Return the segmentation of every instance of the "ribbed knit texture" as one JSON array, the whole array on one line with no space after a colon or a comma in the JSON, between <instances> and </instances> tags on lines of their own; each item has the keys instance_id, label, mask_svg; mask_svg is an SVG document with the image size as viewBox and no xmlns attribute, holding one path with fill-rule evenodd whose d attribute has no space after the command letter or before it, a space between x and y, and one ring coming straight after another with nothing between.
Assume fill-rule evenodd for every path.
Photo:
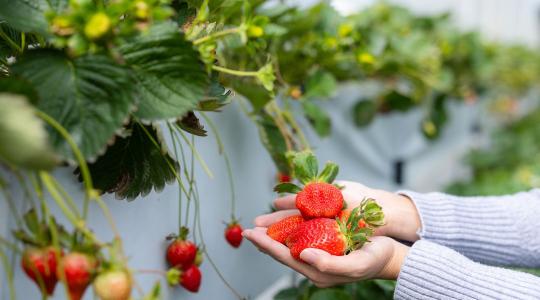
<instances>
[{"instance_id":1,"label":"ribbed knit texture","mask_svg":"<svg viewBox=\"0 0 540 300\"><path fill-rule=\"evenodd\" d=\"M509 299L515 299L519 300L530 299L540 299L540 278L532 275L491 266L487 266L476 263L455 251L446 247L421 239L412 246L399 275L393 299Z\"/></svg>"},{"instance_id":2,"label":"ribbed knit texture","mask_svg":"<svg viewBox=\"0 0 540 300\"><path fill-rule=\"evenodd\" d=\"M408 191L398 192L412 199L418 209L422 224L422 228L419 234L421 238L449 247L475 261L493 265L536 268L540 267L540 190L533 190L508 196L478 197L460 197L439 193L430 193L424 194Z\"/></svg>"}]
</instances>

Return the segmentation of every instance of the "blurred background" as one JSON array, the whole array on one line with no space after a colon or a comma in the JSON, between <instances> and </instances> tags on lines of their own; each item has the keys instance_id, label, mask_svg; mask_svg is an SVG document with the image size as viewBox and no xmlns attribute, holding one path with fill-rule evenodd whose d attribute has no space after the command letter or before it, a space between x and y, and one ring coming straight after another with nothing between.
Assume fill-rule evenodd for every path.
<instances>
[{"instance_id":1,"label":"blurred background","mask_svg":"<svg viewBox=\"0 0 540 300\"><path fill-rule=\"evenodd\" d=\"M394 111L379 115L368 124L360 127L355 124L357 118L351 113L360 98L368 98L377 93L378 86L368 83L346 82L339 85L330 97L332 101L321 101L320 105L332 119L332 135L320 139L307 123L301 124L321 161L333 160L341 166L339 178L361 182L369 186L390 190L409 189L425 192L432 191L447 191L461 195L482 194L502 194L530 188L540 185L540 113L534 109L539 102L538 92L533 88L503 99L490 95L492 99L448 102L445 113L445 125L440 127L436 139L426 138L426 125L419 131L419 126L425 118L425 107L419 106L403 112ZM240 249L233 249L223 242L224 221L228 220L228 211L226 171L222 158L216 155L217 145L213 138L195 138L200 153L212 170L214 177L210 178L197 166L196 171L200 189L201 212L208 251L228 282L243 295L260 300L274 299L278 292L282 291L278 299L294 299L286 289L299 280L291 271L262 254L245 240ZM419 16L449 13L451 22L462 30L479 32L483 40L522 45L537 50L540 37L540 0L404 0L387 2L399 5ZM223 113L210 115L217 124L232 165L238 198L238 214L244 227L250 227L254 217L269 210L270 202L275 196L271 189L275 183L276 169L261 143L256 129L236 101L225 107ZM105 196L118 223L133 268L165 269L164 257L155 253L164 253L167 244L164 238L176 225L176 218L171 216L176 208L177 187L169 184L161 193L153 193L134 202L116 201L113 196ZM199 294L189 294L183 290L165 289L165 299L234 299L234 295L229 291L207 261L202 264L203 282ZM336 0L329 3L344 16L354 14L371 6L378 1L359 1ZM384 282L366 284L364 299L382 299L390 297L392 285ZM38 290L18 271L15 282L20 299L39 299ZM89 222L98 235L108 238L112 237L97 207L92 206ZM81 195L80 185L74 180L70 170L58 170L57 174L70 192ZM0 201L0 232L4 237L13 224L4 201ZM147 291L157 279L151 275L137 275L138 281ZM276 3L309 8L318 1L276 1ZM8 299L7 283L2 279L0 287L0 299ZM539 66L537 61L527 61L528 57L523 56L521 63ZM54 299L62 299L62 294L58 293ZM89 292L84 299L93 299Z\"/></svg>"}]
</instances>

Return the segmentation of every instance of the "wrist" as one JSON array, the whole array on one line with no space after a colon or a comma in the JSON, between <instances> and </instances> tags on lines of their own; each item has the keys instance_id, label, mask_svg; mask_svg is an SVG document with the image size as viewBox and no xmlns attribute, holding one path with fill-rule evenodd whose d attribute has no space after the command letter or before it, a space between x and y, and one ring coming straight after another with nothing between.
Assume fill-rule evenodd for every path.
<instances>
[{"instance_id":1,"label":"wrist","mask_svg":"<svg viewBox=\"0 0 540 300\"><path fill-rule=\"evenodd\" d=\"M386 224L380 228L379 234L389 236L401 240L413 242L419 239L418 233L421 227L420 217L413 201L406 196L389 192L382 190L377 190L373 193L378 196L374 199L382 199L380 200L385 216L385 220Z\"/></svg>"},{"instance_id":2,"label":"wrist","mask_svg":"<svg viewBox=\"0 0 540 300\"><path fill-rule=\"evenodd\" d=\"M379 279L396 280L398 277L402 266L408 254L410 247L402 244L394 240L394 245L391 257L390 258L383 269L380 273L378 277Z\"/></svg>"}]
</instances>

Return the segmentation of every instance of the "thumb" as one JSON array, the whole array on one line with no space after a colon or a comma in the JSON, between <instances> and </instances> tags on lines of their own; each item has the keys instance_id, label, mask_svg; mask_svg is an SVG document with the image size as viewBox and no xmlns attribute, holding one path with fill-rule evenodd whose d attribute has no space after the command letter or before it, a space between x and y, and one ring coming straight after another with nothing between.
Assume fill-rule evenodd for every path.
<instances>
[{"instance_id":1,"label":"thumb","mask_svg":"<svg viewBox=\"0 0 540 300\"><path fill-rule=\"evenodd\" d=\"M305 248L300 254L300 258L305 262L311 265L318 265L319 262L323 260L328 256L331 255L325 251L319 249L313 248Z\"/></svg>"}]
</instances>

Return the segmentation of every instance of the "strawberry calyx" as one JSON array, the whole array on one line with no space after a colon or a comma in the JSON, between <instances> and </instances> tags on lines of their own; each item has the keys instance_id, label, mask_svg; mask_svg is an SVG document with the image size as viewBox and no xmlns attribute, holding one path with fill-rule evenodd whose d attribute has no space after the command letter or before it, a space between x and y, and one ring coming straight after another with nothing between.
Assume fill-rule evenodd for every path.
<instances>
[{"instance_id":1,"label":"strawberry calyx","mask_svg":"<svg viewBox=\"0 0 540 300\"><path fill-rule=\"evenodd\" d=\"M345 239L346 243L346 254L362 247L365 243L369 242L369 238L373 235L375 228L384 225L384 214L380 205L372 198L365 198L358 207L356 207L351 211L350 215L346 221L336 218L339 228ZM361 226L362 222L363 220L366 226Z\"/></svg>"},{"instance_id":2,"label":"strawberry calyx","mask_svg":"<svg viewBox=\"0 0 540 300\"><path fill-rule=\"evenodd\" d=\"M336 177L339 171L339 166L332 162L327 162L321 172L318 171L318 161L314 154L310 151L304 151L300 152L293 152L286 154L293 168L293 177L297 178L304 186L313 183L325 183L332 184ZM274 191L281 193L289 193L296 194L303 189L299 186L290 182L283 182L278 184L274 187Z\"/></svg>"}]
</instances>

